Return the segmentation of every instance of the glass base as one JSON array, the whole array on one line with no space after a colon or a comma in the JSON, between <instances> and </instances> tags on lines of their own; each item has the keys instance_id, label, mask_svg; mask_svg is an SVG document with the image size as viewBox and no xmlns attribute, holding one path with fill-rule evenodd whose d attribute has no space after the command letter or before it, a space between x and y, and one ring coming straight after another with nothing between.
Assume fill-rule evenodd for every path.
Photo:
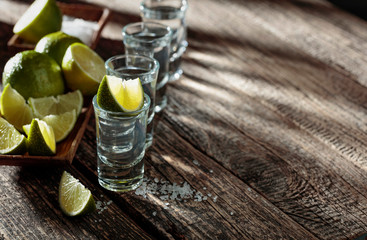
<instances>
[{"instance_id":1,"label":"glass base","mask_svg":"<svg viewBox=\"0 0 367 240\"><path fill-rule=\"evenodd\" d=\"M166 107L168 102L167 97L168 96L163 96L161 99L161 101L156 103L155 110L156 113L160 112Z\"/></svg>"},{"instance_id":2,"label":"glass base","mask_svg":"<svg viewBox=\"0 0 367 240\"><path fill-rule=\"evenodd\" d=\"M153 135L149 133L147 133L146 138L145 148L149 148L152 144L153 140Z\"/></svg>"},{"instance_id":3,"label":"glass base","mask_svg":"<svg viewBox=\"0 0 367 240\"><path fill-rule=\"evenodd\" d=\"M183 70L180 68L179 68L172 74L170 74L169 82L173 82L179 80L183 73Z\"/></svg>"},{"instance_id":4,"label":"glass base","mask_svg":"<svg viewBox=\"0 0 367 240\"><path fill-rule=\"evenodd\" d=\"M108 190L118 192L124 192L131 191L136 189L142 184L143 180L143 175L131 179L117 180L112 180L110 181L106 179L103 179L99 178L98 181L101 186Z\"/></svg>"}]
</instances>

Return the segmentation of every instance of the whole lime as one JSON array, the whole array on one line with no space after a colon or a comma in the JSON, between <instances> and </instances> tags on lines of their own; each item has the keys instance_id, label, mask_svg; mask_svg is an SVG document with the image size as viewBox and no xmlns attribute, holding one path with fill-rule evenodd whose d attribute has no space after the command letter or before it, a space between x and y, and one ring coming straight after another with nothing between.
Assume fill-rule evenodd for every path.
<instances>
[{"instance_id":1,"label":"whole lime","mask_svg":"<svg viewBox=\"0 0 367 240\"><path fill-rule=\"evenodd\" d=\"M78 42L82 42L79 38L72 36L69 35L61 31L57 31L59 32L50 33L45 36L39 41L35 47L35 51L43 53L45 53L54 59L55 59L57 63L61 66L64 55L68 47L73 43Z\"/></svg>"},{"instance_id":2,"label":"whole lime","mask_svg":"<svg viewBox=\"0 0 367 240\"><path fill-rule=\"evenodd\" d=\"M35 98L49 96L55 96L64 93L65 86L60 66L56 62L56 61L44 53L40 53L33 50L28 50L16 54L16 55L9 59L4 68L2 76L2 82L4 86L8 83L22 95L26 99L33 97Z\"/></svg>"}]
</instances>

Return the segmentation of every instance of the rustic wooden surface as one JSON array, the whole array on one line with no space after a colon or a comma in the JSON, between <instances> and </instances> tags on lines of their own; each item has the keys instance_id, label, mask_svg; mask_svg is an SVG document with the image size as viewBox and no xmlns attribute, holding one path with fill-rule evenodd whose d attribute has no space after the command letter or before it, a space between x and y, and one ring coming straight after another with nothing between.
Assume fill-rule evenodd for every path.
<instances>
[{"instance_id":1,"label":"rustic wooden surface","mask_svg":"<svg viewBox=\"0 0 367 240\"><path fill-rule=\"evenodd\" d=\"M106 191L98 185L96 174L96 152L94 118L92 117L72 165L65 167L0 167L0 239L351 239L367 231L367 23L323 0L286 0L282 1L260 0L202 0L189 2L188 22L189 26L189 48L184 57L183 67L185 74L180 80L168 86L169 105L156 119L157 125L154 143L147 153L145 159L146 165L145 184L188 184L195 192L193 196L181 201L166 199L162 195L135 191L123 194ZM96 50L104 59L123 52L120 32L123 25L139 20L138 1L116 0L112 1L86 0L86 2L112 8L112 16L104 31ZM58 184L63 170L68 170L92 191L95 198L103 208L85 217L69 218L61 213L57 199ZM30 1L0 0L0 70L13 53L7 50L6 43L12 35L12 26Z\"/></svg>"}]
</instances>

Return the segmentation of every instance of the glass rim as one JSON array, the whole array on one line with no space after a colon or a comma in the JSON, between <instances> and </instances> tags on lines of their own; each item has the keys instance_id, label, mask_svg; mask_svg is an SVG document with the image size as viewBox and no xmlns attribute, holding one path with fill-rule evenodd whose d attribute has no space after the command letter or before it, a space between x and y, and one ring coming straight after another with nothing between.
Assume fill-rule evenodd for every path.
<instances>
[{"instance_id":1,"label":"glass rim","mask_svg":"<svg viewBox=\"0 0 367 240\"><path fill-rule=\"evenodd\" d=\"M169 40L172 36L172 31L170 27L166 25L155 22L149 21L140 21L142 22L138 22L130 23L124 26L122 30L123 41L125 41L125 37L132 38L136 41L139 42L149 43L155 41L164 39L169 38ZM162 36L151 40L147 40L139 38L135 38L132 34L129 34L126 32L129 27L141 26L141 27L145 25L148 25L158 27L167 31L167 33Z\"/></svg>"},{"instance_id":2,"label":"glass rim","mask_svg":"<svg viewBox=\"0 0 367 240\"><path fill-rule=\"evenodd\" d=\"M113 117L123 118L130 119L135 118L139 118L143 112L147 111L149 109L151 102L151 100L149 96L145 93L144 94L144 103L141 109L131 112L117 112L106 110L100 107L97 102L97 94L93 97L92 102L94 109L98 109L98 111L103 112Z\"/></svg>"},{"instance_id":3,"label":"glass rim","mask_svg":"<svg viewBox=\"0 0 367 240\"><path fill-rule=\"evenodd\" d=\"M159 62L155 59L151 57L147 56L140 55L134 54L120 54L122 55L118 55L111 57L105 61L105 66L106 70L111 72L116 76L124 75L129 76L133 76L131 75L138 76L145 76L150 75L159 70ZM135 74L130 74L122 73L113 69L109 66L109 63L113 62L113 61L122 59L124 58L128 58L143 59L151 61L154 64L152 68L148 71L143 73Z\"/></svg>"},{"instance_id":4,"label":"glass rim","mask_svg":"<svg viewBox=\"0 0 367 240\"><path fill-rule=\"evenodd\" d=\"M177 8L177 11L185 12L187 10L188 6L188 1L186 0L180 0L181 4L179 8ZM142 11L155 12L155 10L151 10L146 4L146 0L143 0L140 4L140 10Z\"/></svg>"}]
</instances>

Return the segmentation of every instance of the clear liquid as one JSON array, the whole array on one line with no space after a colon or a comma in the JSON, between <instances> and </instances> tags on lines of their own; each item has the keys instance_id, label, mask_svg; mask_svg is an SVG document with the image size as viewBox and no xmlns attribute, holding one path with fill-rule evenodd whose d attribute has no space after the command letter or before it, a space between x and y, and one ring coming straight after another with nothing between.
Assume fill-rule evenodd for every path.
<instances>
[{"instance_id":1,"label":"clear liquid","mask_svg":"<svg viewBox=\"0 0 367 240\"><path fill-rule=\"evenodd\" d=\"M169 64L170 52L169 43L167 43L167 40L160 40L159 38L163 37L163 35L159 33L155 33L142 31L137 33L133 34L133 38L127 38L125 43L127 54L138 54L153 57L158 61L160 66L158 74L156 89L156 94L155 105L161 107L167 104L167 100L165 96L165 86L169 79Z\"/></svg>"},{"instance_id":2,"label":"clear liquid","mask_svg":"<svg viewBox=\"0 0 367 240\"><path fill-rule=\"evenodd\" d=\"M141 184L144 173L144 166L143 159L145 152L145 134L146 134L144 126L146 117L137 120L133 118L130 120L114 118L109 115L96 114L97 146L97 160L98 166L97 168L99 181L102 186L110 190L119 191L126 191L134 189Z\"/></svg>"},{"instance_id":3,"label":"clear liquid","mask_svg":"<svg viewBox=\"0 0 367 240\"><path fill-rule=\"evenodd\" d=\"M151 21L166 25L170 27L172 31L172 38L171 42L169 72L172 77L176 73L180 75L182 74L181 65L181 58L183 54L186 50L188 44L186 39L187 35L187 32L185 20L185 13L178 8L169 6L153 6L148 8L146 5L142 12L142 17L143 21Z\"/></svg>"},{"instance_id":4,"label":"clear liquid","mask_svg":"<svg viewBox=\"0 0 367 240\"><path fill-rule=\"evenodd\" d=\"M120 73L126 78L127 77L132 79L138 77L139 77L142 83L143 89L145 94L149 96L151 100L151 104L149 108L148 118L147 123L147 135L146 137L148 146L151 145L153 138L154 131L153 124L153 120L155 112L154 109L155 109L156 93L156 79L155 79L150 75L145 74L150 71L147 69L128 66L129 67L122 67L114 69L114 71L116 71Z\"/></svg>"}]
</instances>

